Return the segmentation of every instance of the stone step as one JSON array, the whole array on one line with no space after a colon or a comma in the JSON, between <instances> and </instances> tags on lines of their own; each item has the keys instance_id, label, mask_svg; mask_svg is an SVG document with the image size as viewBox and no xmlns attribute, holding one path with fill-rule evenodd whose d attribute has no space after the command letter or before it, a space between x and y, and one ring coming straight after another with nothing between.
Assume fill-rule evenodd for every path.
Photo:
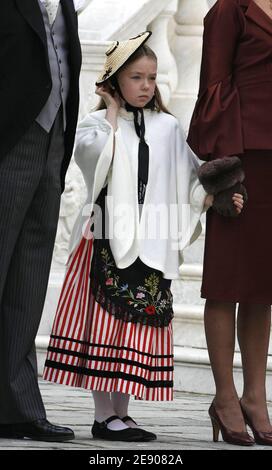
<instances>
[{"instance_id":1,"label":"stone step","mask_svg":"<svg viewBox=\"0 0 272 470\"><path fill-rule=\"evenodd\" d=\"M189 392L214 394L214 384L207 351L208 350L204 349L176 346L174 351L175 357L175 389ZM241 358L240 353L236 352L234 358L234 379L239 396L242 394L243 386L243 377L241 365ZM272 401L272 358L269 356L267 368L267 380L266 384L267 392L267 400Z\"/></svg>"},{"instance_id":2,"label":"stone step","mask_svg":"<svg viewBox=\"0 0 272 470\"><path fill-rule=\"evenodd\" d=\"M175 304L186 304L198 306L199 305L203 305L204 301L200 296L202 276L202 264L197 263L193 264L188 263L184 263L181 268L180 272L181 276L181 280L176 280L172 282L172 290Z\"/></svg>"},{"instance_id":3,"label":"stone step","mask_svg":"<svg viewBox=\"0 0 272 470\"><path fill-rule=\"evenodd\" d=\"M206 349L206 343L204 331L204 324L203 320L204 312L204 305L176 304L174 304L174 325L173 329L174 333L174 344L178 346L183 347ZM270 358L272 361L272 344L270 343L269 348L269 352ZM238 343L236 337L236 344L235 349L238 353L239 349Z\"/></svg>"}]
</instances>

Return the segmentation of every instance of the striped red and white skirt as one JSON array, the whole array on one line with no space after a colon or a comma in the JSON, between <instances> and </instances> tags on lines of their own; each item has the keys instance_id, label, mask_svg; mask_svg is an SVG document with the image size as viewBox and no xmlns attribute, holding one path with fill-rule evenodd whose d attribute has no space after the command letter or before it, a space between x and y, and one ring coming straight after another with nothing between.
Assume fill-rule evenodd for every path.
<instances>
[{"instance_id":1,"label":"striped red and white skirt","mask_svg":"<svg viewBox=\"0 0 272 470\"><path fill-rule=\"evenodd\" d=\"M116 318L100 306L95 300L90 288L90 271L92 255L93 241L83 237L78 247L70 257L50 339L44 373L44 379L49 381L71 386L92 390L110 392L119 392L134 395L137 399L154 400L173 400L173 346L172 323L164 327L158 327L125 321Z\"/></svg>"}]
</instances>

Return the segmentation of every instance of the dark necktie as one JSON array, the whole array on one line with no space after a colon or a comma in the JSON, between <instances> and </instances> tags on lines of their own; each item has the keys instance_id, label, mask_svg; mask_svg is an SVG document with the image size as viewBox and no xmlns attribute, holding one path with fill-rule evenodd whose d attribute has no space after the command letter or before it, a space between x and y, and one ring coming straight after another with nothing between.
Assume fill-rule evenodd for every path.
<instances>
[{"instance_id":1,"label":"dark necktie","mask_svg":"<svg viewBox=\"0 0 272 470\"><path fill-rule=\"evenodd\" d=\"M144 199L145 191L148 180L149 160L149 148L145 140L145 128L144 113L143 108L138 108L134 107L127 103L125 106L127 111L133 112L134 116L134 121L135 129L136 133L139 138L138 157L138 195L139 203L143 205Z\"/></svg>"}]
</instances>

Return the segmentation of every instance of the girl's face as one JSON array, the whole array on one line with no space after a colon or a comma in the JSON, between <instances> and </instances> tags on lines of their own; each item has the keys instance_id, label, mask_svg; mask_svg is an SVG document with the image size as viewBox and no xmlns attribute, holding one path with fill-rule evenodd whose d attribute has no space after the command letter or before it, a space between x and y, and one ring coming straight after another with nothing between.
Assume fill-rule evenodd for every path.
<instances>
[{"instance_id":1,"label":"girl's face","mask_svg":"<svg viewBox=\"0 0 272 470\"><path fill-rule=\"evenodd\" d=\"M149 57L145 56L136 60L122 69L117 76L119 85L124 98L130 105L137 107L144 107L152 98L155 92L157 71L157 62Z\"/></svg>"}]
</instances>

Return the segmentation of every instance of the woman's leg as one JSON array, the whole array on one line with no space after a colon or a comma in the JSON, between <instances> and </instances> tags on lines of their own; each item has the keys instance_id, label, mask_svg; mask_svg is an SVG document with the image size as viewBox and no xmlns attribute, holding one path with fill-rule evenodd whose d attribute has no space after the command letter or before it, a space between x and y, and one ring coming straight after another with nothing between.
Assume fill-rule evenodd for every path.
<instances>
[{"instance_id":1,"label":"woman's leg","mask_svg":"<svg viewBox=\"0 0 272 470\"><path fill-rule=\"evenodd\" d=\"M237 330L242 359L244 379L244 386L242 402L243 406L247 412L257 430L271 433L272 429L269 419L266 402L266 388L265 390L267 360L271 322L271 305L261 305L242 303L239 307L237 321Z\"/></svg>"},{"instance_id":2,"label":"woman's leg","mask_svg":"<svg viewBox=\"0 0 272 470\"><path fill-rule=\"evenodd\" d=\"M246 428L242 414L233 378L233 361L235 342L235 312L236 304L231 302L224 302L208 300L206 302L204 315L205 329L208 351L216 388L216 394L214 402L218 414L225 426L233 431L240 432L244 432Z\"/></svg>"}]
</instances>

